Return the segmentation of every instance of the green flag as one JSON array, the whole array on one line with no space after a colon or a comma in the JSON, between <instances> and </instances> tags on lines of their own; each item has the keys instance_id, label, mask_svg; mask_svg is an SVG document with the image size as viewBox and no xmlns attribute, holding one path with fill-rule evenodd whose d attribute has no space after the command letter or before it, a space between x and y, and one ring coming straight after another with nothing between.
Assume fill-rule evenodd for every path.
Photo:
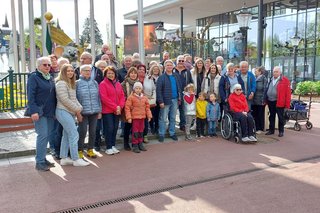
<instances>
[{"instance_id":1,"label":"green flag","mask_svg":"<svg viewBox=\"0 0 320 213\"><path fill-rule=\"evenodd\" d=\"M49 55L52 54L52 42L51 37L49 31L49 25L47 25L46 40L46 45L47 51Z\"/></svg>"}]
</instances>

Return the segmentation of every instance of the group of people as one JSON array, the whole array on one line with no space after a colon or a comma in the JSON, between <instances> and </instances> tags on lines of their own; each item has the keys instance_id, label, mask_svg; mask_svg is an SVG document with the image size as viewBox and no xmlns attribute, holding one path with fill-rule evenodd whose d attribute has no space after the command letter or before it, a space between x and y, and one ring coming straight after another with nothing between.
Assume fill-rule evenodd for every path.
<instances>
[{"instance_id":1,"label":"group of people","mask_svg":"<svg viewBox=\"0 0 320 213\"><path fill-rule=\"evenodd\" d=\"M256 68L254 73L250 71L247 61L242 61L238 68L232 62L224 66L224 61L221 56L217 57L215 64L212 58L205 59L195 58L193 63L191 55L178 55L175 62L170 59L169 53L164 53L164 60L160 62L152 61L147 66L141 63L138 54L124 57L122 69L113 56L107 45L103 45L102 54L98 55L94 64L91 53L85 52L80 56L80 66L75 69L65 58L58 58L53 56L37 58L37 69L29 75L27 86L28 105L37 135L36 144L36 170L47 171L54 165L46 159L46 150L49 143L55 157L60 159L60 165L88 166L89 162L84 159L84 146L87 133L89 128L87 149L86 153L89 158L97 158L96 152L101 150L101 133L106 141L106 155L113 155L120 152L115 146L119 123L122 131L124 149L139 153L147 150L143 143L148 143L148 133L157 134L159 142L163 142L167 131L172 140L177 141L176 127L176 116L179 111L179 124L180 130L185 132L185 139L189 141L195 141L190 130L196 130L196 137L202 138L206 136L217 137L216 128L221 118L224 109L231 111L235 120L239 120L242 128L242 141L257 141L253 133L254 126L258 133L264 130L264 115L265 105L268 104L270 112L270 125L267 135L274 134L275 128L275 114L279 119L279 138L284 135L284 109L290 107L290 84L288 79L282 75L280 67L275 67L273 71L273 77L268 80L263 67Z\"/></svg>"}]
</instances>

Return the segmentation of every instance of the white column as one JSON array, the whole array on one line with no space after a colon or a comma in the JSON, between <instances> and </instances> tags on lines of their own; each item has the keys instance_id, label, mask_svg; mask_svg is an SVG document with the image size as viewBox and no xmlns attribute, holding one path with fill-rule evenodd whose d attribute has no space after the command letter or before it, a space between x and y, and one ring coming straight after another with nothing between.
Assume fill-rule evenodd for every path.
<instances>
[{"instance_id":1,"label":"white column","mask_svg":"<svg viewBox=\"0 0 320 213\"><path fill-rule=\"evenodd\" d=\"M114 56L116 57L116 38L115 34L116 36L115 27L115 5L114 0L110 0L110 13L111 29L111 48Z\"/></svg>"},{"instance_id":2,"label":"white column","mask_svg":"<svg viewBox=\"0 0 320 213\"><path fill-rule=\"evenodd\" d=\"M143 0L138 0L138 29L139 35L138 33L139 42L138 40L139 46L139 52L141 61L144 65L145 61L145 57L144 42L144 28L143 11Z\"/></svg>"},{"instance_id":3,"label":"white column","mask_svg":"<svg viewBox=\"0 0 320 213\"><path fill-rule=\"evenodd\" d=\"M95 58L95 39L94 22L94 4L93 0L90 0L90 26L91 42L90 40L91 46L91 52L93 59L94 62Z\"/></svg>"},{"instance_id":4,"label":"white column","mask_svg":"<svg viewBox=\"0 0 320 213\"><path fill-rule=\"evenodd\" d=\"M29 33L30 39L29 37L30 45L30 54L29 71L31 72L35 70L36 56L35 40L34 23L33 3L33 0L29 0L28 2L29 18Z\"/></svg>"},{"instance_id":5,"label":"white column","mask_svg":"<svg viewBox=\"0 0 320 213\"><path fill-rule=\"evenodd\" d=\"M24 39L25 41L24 32L23 14L23 5L22 0L19 0L18 3L19 19L19 23L20 41L20 49L21 67L21 71L22 73L26 72L26 66L25 68L26 63L25 52L25 46Z\"/></svg>"},{"instance_id":6,"label":"white column","mask_svg":"<svg viewBox=\"0 0 320 213\"><path fill-rule=\"evenodd\" d=\"M75 21L75 41L78 46L79 44L79 22L78 7L78 0L74 0L74 5Z\"/></svg>"},{"instance_id":7,"label":"white column","mask_svg":"<svg viewBox=\"0 0 320 213\"><path fill-rule=\"evenodd\" d=\"M46 0L41 0L41 18L42 34L42 54L43 56L47 56L48 54L48 52L46 48L46 27L47 29L46 18L45 20L44 15L47 11L47 4Z\"/></svg>"},{"instance_id":8,"label":"white column","mask_svg":"<svg viewBox=\"0 0 320 213\"><path fill-rule=\"evenodd\" d=\"M19 66L18 55L18 51L17 46L18 48L17 35L16 25L15 8L15 1L13 0L11 0L11 7L12 23L12 27L13 39L10 43L12 44L13 51L13 68L15 72L19 72ZM12 64L10 65L11 67L12 65Z\"/></svg>"}]
</instances>

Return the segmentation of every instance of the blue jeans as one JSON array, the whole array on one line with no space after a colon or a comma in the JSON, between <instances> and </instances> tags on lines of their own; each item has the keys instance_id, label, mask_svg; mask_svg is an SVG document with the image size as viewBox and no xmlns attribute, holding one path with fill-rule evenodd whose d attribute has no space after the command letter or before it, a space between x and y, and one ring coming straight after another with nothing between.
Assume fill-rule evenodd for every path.
<instances>
[{"instance_id":1,"label":"blue jeans","mask_svg":"<svg viewBox=\"0 0 320 213\"><path fill-rule=\"evenodd\" d=\"M50 136L50 142L49 140L50 146L50 148L53 148L56 154L59 155L60 151L61 141L62 136L63 128L56 118L54 121L54 128Z\"/></svg>"},{"instance_id":2,"label":"blue jeans","mask_svg":"<svg viewBox=\"0 0 320 213\"><path fill-rule=\"evenodd\" d=\"M52 118L41 116L40 116L39 120L34 122L35 130L37 134L36 143L36 158L35 156L36 164L46 163L45 162L47 150L47 145L49 141L51 132L53 131L54 125L54 119Z\"/></svg>"},{"instance_id":3,"label":"blue jeans","mask_svg":"<svg viewBox=\"0 0 320 213\"><path fill-rule=\"evenodd\" d=\"M106 114L102 114L102 117L104 133L107 146L107 149L111 149L113 145L114 146L115 146L116 138L116 136L119 124L119 120L120 116L112 113L108 113Z\"/></svg>"},{"instance_id":4,"label":"blue jeans","mask_svg":"<svg viewBox=\"0 0 320 213\"><path fill-rule=\"evenodd\" d=\"M65 159L68 155L68 151L70 147L70 153L71 157L74 161L79 159L78 152L78 144L79 136L76 125L74 115L65 110L56 108L56 117L57 119L63 127L63 133L61 142L60 153L60 157Z\"/></svg>"},{"instance_id":5,"label":"blue jeans","mask_svg":"<svg viewBox=\"0 0 320 213\"><path fill-rule=\"evenodd\" d=\"M209 135L216 134L216 121L208 121L208 133Z\"/></svg>"},{"instance_id":6,"label":"blue jeans","mask_svg":"<svg viewBox=\"0 0 320 213\"><path fill-rule=\"evenodd\" d=\"M170 114L169 123L169 132L170 136L176 135L175 134L175 128L176 118L176 114L178 107L178 100L176 99L172 99L172 101L170 105L165 105L164 108L160 108L159 125L159 136L163 136L165 135L166 127L166 122L168 118L169 113Z\"/></svg>"}]
</instances>

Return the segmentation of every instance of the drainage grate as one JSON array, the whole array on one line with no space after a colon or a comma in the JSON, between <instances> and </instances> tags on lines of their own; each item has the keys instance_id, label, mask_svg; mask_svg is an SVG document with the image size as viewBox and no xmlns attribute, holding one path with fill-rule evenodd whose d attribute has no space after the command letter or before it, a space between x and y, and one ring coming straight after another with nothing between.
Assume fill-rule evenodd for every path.
<instances>
[{"instance_id":1,"label":"drainage grate","mask_svg":"<svg viewBox=\"0 0 320 213\"><path fill-rule=\"evenodd\" d=\"M196 185L210 182L218 180L236 176L255 172L264 170L270 168L270 167L275 168L290 164L292 163L288 162L290 163L286 162L285 163L276 165L272 164L269 165L265 168L256 168L229 173L208 178L179 185L163 188L151 191L140 193L119 198L103 201L97 202L92 204L88 204L78 207L62 210L55 212L56 213L76 213L97 208L114 204L132 200L152 195L158 194L164 192L171 191L182 188ZM318 159L320 158L320 155L316 155L318 156L314 156L300 159L292 162L297 163L313 160Z\"/></svg>"}]
</instances>

